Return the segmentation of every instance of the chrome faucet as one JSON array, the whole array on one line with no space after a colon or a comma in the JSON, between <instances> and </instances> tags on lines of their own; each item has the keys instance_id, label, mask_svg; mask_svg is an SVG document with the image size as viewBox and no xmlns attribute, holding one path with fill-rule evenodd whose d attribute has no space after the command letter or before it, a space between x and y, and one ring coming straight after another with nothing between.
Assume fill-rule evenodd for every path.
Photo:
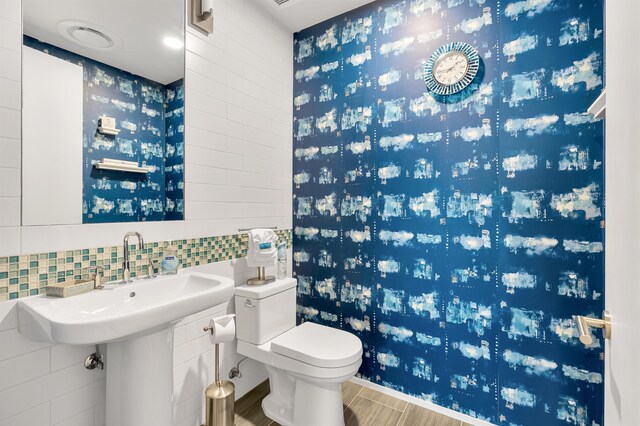
<instances>
[{"instance_id":1,"label":"chrome faucet","mask_svg":"<svg viewBox=\"0 0 640 426\"><path fill-rule=\"evenodd\" d=\"M133 236L137 237L138 243L138 249L142 250L144 246L144 241L141 233L137 232L127 232L124 237L124 244L123 267L123 279L122 283L128 283L132 282L131 277L130 265L129 254L129 237Z\"/></svg>"}]
</instances>

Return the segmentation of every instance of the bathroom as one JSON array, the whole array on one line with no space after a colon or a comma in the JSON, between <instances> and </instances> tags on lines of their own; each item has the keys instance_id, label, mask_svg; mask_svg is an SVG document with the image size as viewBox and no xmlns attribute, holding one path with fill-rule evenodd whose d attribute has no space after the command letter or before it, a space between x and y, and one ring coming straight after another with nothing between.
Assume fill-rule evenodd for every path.
<instances>
[{"instance_id":1,"label":"bathroom","mask_svg":"<svg viewBox=\"0 0 640 426\"><path fill-rule=\"evenodd\" d=\"M142 1L0 0L0 426L384 425L536 425L640 426L634 386L640 379L635 313L639 292L635 285L640 206L627 188L640 178L634 158L639 86L630 82L640 71L636 25L640 12L638 0L184 0Z\"/></svg>"}]
</instances>

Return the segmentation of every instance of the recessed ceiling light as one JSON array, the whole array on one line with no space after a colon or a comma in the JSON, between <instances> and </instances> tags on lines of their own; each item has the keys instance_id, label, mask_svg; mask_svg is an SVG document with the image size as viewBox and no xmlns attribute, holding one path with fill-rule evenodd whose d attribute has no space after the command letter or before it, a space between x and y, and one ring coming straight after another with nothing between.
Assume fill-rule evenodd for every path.
<instances>
[{"instance_id":1,"label":"recessed ceiling light","mask_svg":"<svg viewBox=\"0 0 640 426\"><path fill-rule=\"evenodd\" d=\"M74 27L76 28L71 28L69 32L71 36L76 42L88 47L103 49L111 47L114 43L108 36L101 32L92 28L86 27Z\"/></svg>"},{"instance_id":2,"label":"recessed ceiling light","mask_svg":"<svg viewBox=\"0 0 640 426\"><path fill-rule=\"evenodd\" d=\"M184 44L181 40L175 37L171 36L168 36L163 39L164 44L169 47L173 49L179 49L183 48Z\"/></svg>"},{"instance_id":3,"label":"recessed ceiling light","mask_svg":"<svg viewBox=\"0 0 640 426\"><path fill-rule=\"evenodd\" d=\"M110 50L121 46L121 42L117 36L109 31L96 25L90 23L75 21L60 21L57 26L59 32L68 40L76 44L93 49L102 50Z\"/></svg>"}]
</instances>

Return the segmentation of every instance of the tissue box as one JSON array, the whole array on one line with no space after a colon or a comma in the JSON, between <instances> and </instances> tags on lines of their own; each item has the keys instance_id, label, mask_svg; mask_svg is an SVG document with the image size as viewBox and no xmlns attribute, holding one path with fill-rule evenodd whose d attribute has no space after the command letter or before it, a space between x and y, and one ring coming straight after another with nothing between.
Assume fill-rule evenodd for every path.
<instances>
[{"instance_id":1,"label":"tissue box","mask_svg":"<svg viewBox=\"0 0 640 426\"><path fill-rule=\"evenodd\" d=\"M112 117L104 116L98 119L98 131L103 134L110 135L119 135L120 130L116 128L116 119Z\"/></svg>"},{"instance_id":2,"label":"tissue box","mask_svg":"<svg viewBox=\"0 0 640 426\"><path fill-rule=\"evenodd\" d=\"M51 284L46 287L46 295L52 297L60 297L64 298L78 295L90 292L94 289L94 284L93 280L74 280L55 284Z\"/></svg>"}]
</instances>

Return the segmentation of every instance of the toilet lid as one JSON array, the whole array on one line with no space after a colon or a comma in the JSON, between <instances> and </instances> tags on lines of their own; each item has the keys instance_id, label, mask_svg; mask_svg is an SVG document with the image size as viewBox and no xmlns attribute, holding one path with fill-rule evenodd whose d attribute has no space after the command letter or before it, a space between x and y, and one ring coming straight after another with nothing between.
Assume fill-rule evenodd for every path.
<instances>
[{"instance_id":1,"label":"toilet lid","mask_svg":"<svg viewBox=\"0 0 640 426\"><path fill-rule=\"evenodd\" d=\"M308 364L320 367L343 367L355 362L362 357L362 344L359 338L348 332L312 323L306 322L286 332L272 340L271 345L272 351Z\"/></svg>"}]
</instances>

